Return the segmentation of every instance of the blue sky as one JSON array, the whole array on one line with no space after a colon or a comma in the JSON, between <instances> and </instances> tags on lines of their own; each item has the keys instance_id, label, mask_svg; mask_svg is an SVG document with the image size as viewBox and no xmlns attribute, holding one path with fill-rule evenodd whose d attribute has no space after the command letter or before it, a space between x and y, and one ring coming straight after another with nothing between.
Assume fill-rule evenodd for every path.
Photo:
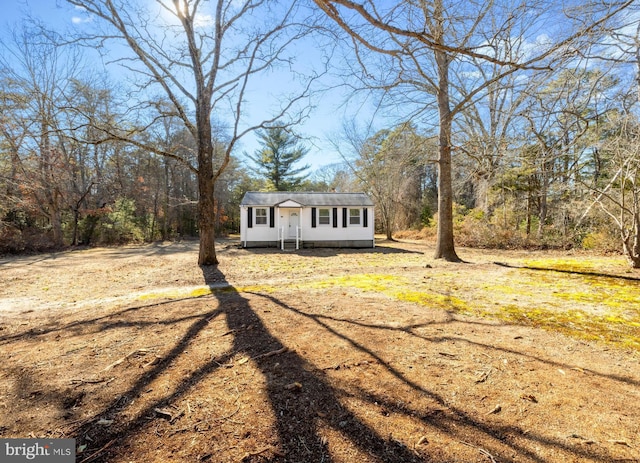
<instances>
[{"instance_id":1,"label":"blue sky","mask_svg":"<svg viewBox=\"0 0 640 463\"><path fill-rule=\"evenodd\" d=\"M15 25L23 18L25 14L29 14L38 19L42 20L48 24L61 25L72 25L73 9L61 0L6 0L2 6L2 25L5 30L1 31L4 33L7 26Z\"/></svg>"},{"instance_id":2,"label":"blue sky","mask_svg":"<svg viewBox=\"0 0 640 463\"><path fill-rule=\"evenodd\" d=\"M341 156L336 152L327 138L334 136L340 132L343 122L349 112L353 110L342 105L345 96L339 91L323 94L319 105L304 124L294 129L299 134L310 139L304 143L311 150L303 162L309 163L314 170L326 165L342 162ZM3 5L3 13L0 22L0 34L5 36L9 28L18 25L27 14L42 21L49 26L61 32L74 27L78 23L82 21L82 14L63 0L7 0ZM252 153L260 147L254 136L250 136L244 139L235 154L242 160L244 151ZM261 79L255 93L274 93L275 88L274 79ZM121 71L112 67L109 71L112 76ZM361 113L358 117L366 119ZM260 85L264 85L264 89L260 89ZM309 53L310 60L313 54Z\"/></svg>"}]
</instances>

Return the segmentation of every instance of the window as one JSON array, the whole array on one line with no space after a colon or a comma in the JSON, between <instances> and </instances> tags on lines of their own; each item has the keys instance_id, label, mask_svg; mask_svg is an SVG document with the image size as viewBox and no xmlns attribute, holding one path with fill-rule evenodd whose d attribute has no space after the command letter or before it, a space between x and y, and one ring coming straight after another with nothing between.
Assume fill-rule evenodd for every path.
<instances>
[{"instance_id":1,"label":"window","mask_svg":"<svg viewBox=\"0 0 640 463\"><path fill-rule=\"evenodd\" d=\"M349 209L349 224L352 225L359 225L360 223L360 209Z\"/></svg>"},{"instance_id":2,"label":"window","mask_svg":"<svg viewBox=\"0 0 640 463\"><path fill-rule=\"evenodd\" d=\"M329 225L330 223L330 210L328 209L319 209L319 224L322 225Z\"/></svg>"},{"instance_id":3,"label":"window","mask_svg":"<svg viewBox=\"0 0 640 463\"><path fill-rule=\"evenodd\" d=\"M255 221L256 225L267 225L267 209L265 208L256 208L255 213Z\"/></svg>"}]
</instances>

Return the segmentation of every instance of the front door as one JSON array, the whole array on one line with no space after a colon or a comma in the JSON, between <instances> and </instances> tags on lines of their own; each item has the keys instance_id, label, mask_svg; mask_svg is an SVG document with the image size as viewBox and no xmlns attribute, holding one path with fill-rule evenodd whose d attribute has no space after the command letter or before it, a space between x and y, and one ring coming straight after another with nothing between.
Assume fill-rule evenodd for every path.
<instances>
[{"instance_id":1,"label":"front door","mask_svg":"<svg viewBox=\"0 0 640 463\"><path fill-rule=\"evenodd\" d=\"M288 237L294 239L296 238L296 234L297 226L298 228L300 222L299 219L299 212L295 211L294 213L293 211L289 213L289 220L288 227L289 225Z\"/></svg>"}]
</instances>

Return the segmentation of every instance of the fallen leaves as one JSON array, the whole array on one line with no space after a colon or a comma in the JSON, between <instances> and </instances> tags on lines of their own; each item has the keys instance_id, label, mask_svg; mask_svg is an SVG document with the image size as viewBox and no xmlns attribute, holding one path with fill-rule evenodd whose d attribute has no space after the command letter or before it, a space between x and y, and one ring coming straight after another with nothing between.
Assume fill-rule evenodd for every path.
<instances>
[{"instance_id":1,"label":"fallen leaves","mask_svg":"<svg viewBox=\"0 0 640 463\"><path fill-rule=\"evenodd\" d=\"M490 368L489 370L481 371L475 380L475 383L482 383L486 381L488 379L491 372Z\"/></svg>"},{"instance_id":2,"label":"fallen leaves","mask_svg":"<svg viewBox=\"0 0 640 463\"><path fill-rule=\"evenodd\" d=\"M153 411L160 416L168 420L172 424L180 418L185 415L184 411L180 409L172 410L168 408L164 408L156 407Z\"/></svg>"},{"instance_id":3,"label":"fallen leaves","mask_svg":"<svg viewBox=\"0 0 640 463\"><path fill-rule=\"evenodd\" d=\"M103 371L107 371L121 364L127 360L133 357L138 356L144 356L150 352L150 350L146 348L140 348L132 351L106 367Z\"/></svg>"},{"instance_id":4,"label":"fallen leaves","mask_svg":"<svg viewBox=\"0 0 640 463\"><path fill-rule=\"evenodd\" d=\"M533 403L538 403L538 400L534 395L530 394L523 394L522 396L521 394L521 399L529 401Z\"/></svg>"},{"instance_id":5,"label":"fallen leaves","mask_svg":"<svg viewBox=\"0 0 640 463\"><path fill-rule=\"evenodd\" d=\"M635 352L602 351L601 346L533 329L499 315L503 307L530 314L547 299L540 291L533 300L517 286L506 301L502 296L524 277L517 271L497 274L482 264L462 267L436 262L437 271L417 273L425 261L422 253L396 252L381 255L375 267L367 267L369 252L334 255L334 251L308 250L305 255L239 251L219 266L237 292L218 292L214 298L176 300L158 305L131 306L118 299L112 309L103 303L81 310L51 314L39 310L25 329L13 318L6 331L5 368L0 376L6 415L12 424L0 432L24 435L58 429L79 438L78 454L87 461L199 461L325 461L332 458L351 463L388 457L388 461L414 461L575 461L606 456L609 461L637 458L637 360ZM401 276L397 280L379 279L379 283L404 283L411 294L388 294L345 275L354 272L353 261L363 262L357 272ZM452 289L451 295L470 300L470 318L454 303L441 310L447 300L418 298L418 292L432 293L432 287ZM269 297L246 289L257 280L280 289ZM202 276L198 268L180 281L194 286ZM326 277L345 284L322 288L310 287ZM276 263L276 271L253 271L255 263ZM159 293L152 285L174 281L154 274L148 289ZM156 271L136 257L136 272ZM129 427L131 444L120 445L123 430ZM188 265L180 264L168 275L190 272ZM373 437L380 445L380 453L368 444ZM42 326L55 332L43 333L29 326ZM57 412L60 405L70 410L62 418ZM103 330L104 319L112 323L113 329ZM485 285L499 285L504 291L493 291ZM471 260L488 259L484 253ZM574 431L587 437L571 437Z\"/></svg>"},{"instance_id":6,"label":"fallen leaves","mask_svg":"<svg viewBox=\"0 0 640 463\"><path fill-rule=\"evenodd\" d=\"M502 410L502 406L499 404L498 404L490 411L486 413L488 415L493 414L497 414L501 412Z\"/></svg>"},{"instance_id":7,"label":"fallen leaves","mask_svg":"<svg viewBox=\"0 0 640 463\"><path fill-rule=\"evenodd\" d=\"M301 383L299 382L295 382L285 385L284 388L285 390L294 391L301 391L303 387Z\"/></svg>"}]
</instances>

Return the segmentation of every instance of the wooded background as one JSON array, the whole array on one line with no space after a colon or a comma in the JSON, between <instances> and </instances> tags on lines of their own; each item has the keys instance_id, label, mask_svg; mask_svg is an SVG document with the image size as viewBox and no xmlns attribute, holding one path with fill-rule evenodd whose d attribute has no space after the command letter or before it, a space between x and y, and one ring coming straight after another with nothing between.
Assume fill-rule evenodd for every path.
<instances>
[{"instance_id":1,"label":"wooded background","mask_svg":"<svg viewBox=\"0 0 640 463\"><path fill-rule=\"evenodd\" d=\"M126 2L107 11L107 0L69 0L111 27L124 17L132 28L116 27L118 34L88 26L71 34L28 19L5 30L0 47L0 253L57 249L71 245L106 245L197 237L202 226L202 181L210 181L215 212L211 214L216 235L239 231L239 203L246 190L365 191L376 201L376 229L391 239L397 231L414 230L414 236L435 236L442 197L438 183L445 144L451 152L451 193L452 222L457 244L497 247L555 247L623 251L640 267L640 155L638 107L640 100L640 13L637 2L521 2L478 2L461 7L457 2L398 1L383 8L375 2L322 1L310 2L199 2L183 0L158 4L174 18L166 21L139 2ZM376 116L345 119L342 132L326 135L344 162L313 168L304 166L309 144L297 131L299 122L314 118L314 96L324 99L335 88L376 101ZM246 82L274 69L288 70L299 87L267 115L243 127ZM114 37L149 47L144 53L132 46L130 53L104 48L102 54L139 77L129 80L88 62L87 44L102 44ZM262 146L255 152L243 153L236 142L251 132L257 132ZM324 57L311 69L302 52L311 43L317 44ZM182 63L207 63L215 54L228 65L183 68ZM185 36L185 48L162 49L166 39ZM214 82L212 76L236 66L232 79ZM203 123L211 133L210 144L202 144ZM210 173L203 174L206 155L212 163ZM147 36L132 27L145 23ZM242 44L241 31L253 31ZM167 90L184 86L183 95ZM258 32L256 22L270 26ZM213 40L210 53L205 39ZM221 37L235 31L224 43Z\"/></svg>"}]
</instances>

